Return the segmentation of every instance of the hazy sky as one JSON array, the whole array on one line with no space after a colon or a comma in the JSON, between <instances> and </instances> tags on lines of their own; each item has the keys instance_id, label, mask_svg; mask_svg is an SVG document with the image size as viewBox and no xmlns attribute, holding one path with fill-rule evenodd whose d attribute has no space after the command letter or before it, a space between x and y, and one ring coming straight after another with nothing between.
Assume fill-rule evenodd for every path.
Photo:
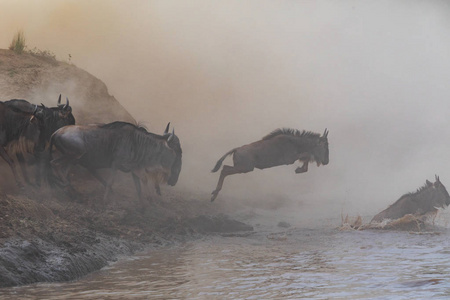
<instances>
[{"instance_id":1,"label":"hazy sky","mask_svg":"<svg viewBox=\"0 0 450 300\"><path fill-rule=\"evenodd\" d=\"M120 1L34 1L0 0L0 47L7 48L15 32L23 28L29 46L54 52L59 60L67 60L70 53L74 64L88 71L105 82L109 90L136 119L148 123L151 131L161 131L170 120L181 140L184 153L180 185L198 192L207 200L218 179L218 173L211 174L210 170L221 156L230 149L257 140L279 126L322 132L329 128L330 165L318 168L312 164L307 174L294 175L295 166L285 166L227 178L223 189L216 201L226 201L228 196L245 199L289 199L307 206L318 206L332 214L340 214L340 208L349 213L374 214L406 193L413 191L438 174L445 185L450 189L450 160L446 158L450 152L450 3L446 1L141 1L134 0Z\"/></svg>"}]
</instances>

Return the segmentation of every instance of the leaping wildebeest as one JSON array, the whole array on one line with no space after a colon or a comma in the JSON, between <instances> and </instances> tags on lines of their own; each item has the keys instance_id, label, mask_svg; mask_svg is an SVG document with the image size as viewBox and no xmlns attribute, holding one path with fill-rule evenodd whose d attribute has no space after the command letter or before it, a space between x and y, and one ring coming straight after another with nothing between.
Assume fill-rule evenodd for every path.
<instances>
[{"instance_id":1,"label":"leaping wildebeest","mask_svg":"<svg viewBox=\"0 0 450 300\"><path fill-rule=\"evenodd\" d=\"M140 180L146 181L147 175L156 179L155 186L159 194L159 183L163 182L173 186L177 183L182 163L182 152L179 139L174 132L169 133L169 122L163 135L159 135L148 132L146 129L130 123L118 121L106 124L78 125L62 127L51 136L49 155L51 160L53 144L62 156L50 161L51 165L64 186L71 187L68 175L70 168L74 165L78 164L89 170L106 188L103 200L105 202L112 186L117 170L127 173L131 172L139 198L141 199L141 189ZM103 168L112 168L112 173L107 183L95 170Z\"/></svg>"},{"instance_id":2,"label":"leaping wildebeest","mask_svg":"<svg viewBox=\"0 0 450 300\"><path fill-rule=\"evenodd\" d=\"M75 125L75 119L72 113L72 109L69 104L69 100L66 96L66 104L61 103L61 95L60 93L56 107L46 107L42 104L40 105L36 105L22 99L13 99L3 102L10 110L16 111L20 111L24 113L37 113L41 119L38 130L36 132L32 142L28 138L28 143L27 147L23 147L23 143L15 143L16 146L9 147L11 152L15 153L20 165L24 179L29 184L31 183L28 176L25 166L25 160L24 155L26 151L34 156L38 163L36 170L36 185L40 186L41 177L42 173L46 172L45 167L45 156L44 158L45 149L49 142L52 134L58 129L67 125ZM7 124L7 126L15 127L15 124Z\"/></svg>"},{"instance_id":3,"label":"leaping wildebeest","mask_svg":"<svg viewBox=\"0 0 450 300\"><path fill-rule=\"evenodd\" d=\"M374 216L371 222L380 222L385 219L389 219L393 220L401 218L407 214L411 214L417 216L421 216L430 213L436 213L439 208L444 208L450 205L450 196L445 187L441 182L438 176L435 176L435 182L433 183L427 180L424 186L420 188L415 192L406 194L401 197L394 203L384 210Z\"/></svg>"},{"instance_id":4,"label":"leaping wildebeest","mask_svg":"<svg viewBox=\"0 0 450 300\"><path fill-rule=\"evenodd\" d=\"M276 166L293 164L297 159L304 164L295 170L295 173L303 173L308 171L308 164L315 161L317 166L329 164L328 133L327 128L322 135L308 131L301 131L294 129L283 128L274 131L256 142L233 149L220 158L211 172L215 172L219 170L225 158L229 155L233 154L233 166L224 165L216 188L212 193L211 201L214 201L222 187L225 177L234 174L252 172L254 168L263 169Z\"/></svg>"}]
</instances>

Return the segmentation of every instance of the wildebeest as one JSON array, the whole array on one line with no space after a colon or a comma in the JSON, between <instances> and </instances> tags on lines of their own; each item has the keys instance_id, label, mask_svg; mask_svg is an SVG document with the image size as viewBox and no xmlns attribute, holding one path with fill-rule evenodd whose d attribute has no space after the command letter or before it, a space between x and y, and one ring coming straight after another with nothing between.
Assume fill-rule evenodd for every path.
<instances>
[{"instance_id":1,"label":"wildebeest","mask_svg":"<svg viewBox=\"0 0 450 300\"><path fill-rule=\"evenodd\" d=\"M105 202L112 186L117 170L124 172L131 172L139 198L141 198L140 178L145 182L148 175L157 179L155 186L159 193L159 182L165 182L173 186L177 183L182 163L182 152L179 139L174 132L169 133L169 122L163 135L152 134L144 128L125 122L116 121L108 124L78 125L62 127L52 135L49 150L51 159L53 145L59 150L61 156L51 161L51 165L64 185L70 187L68 172L73 165L79 164L87 169L101 182L107 187L104 196ZM106 183L96 170L102 168L112 168L112 175Z\"/></svg>"},{"instance_id":2,"label":"wildebeest","mask_svg":"<svg viewBox=\"0 0 450 300\"><path fill-rule=\"evenodd\" d=\"M436 213L438 208L444 208L450 205L450 196L444 186L440 181L438 176L434 176L436 181L433 183L427 180L425 185L413 193L409 193L404 195L393 204L386 209L374 216L371 222L380 222L387 218L392 220L400 218L408 214L411 214L417 216L425 215L427 213Z\"/></svg>"},{"instance_id":3,"label":"wildebeest","mask_svg":"<svg viewBox=\"0 0 450 300\"><path fill-rule=\"evenodd\" d=\"M56 107L46 107L42 104L40 105L36 105L22 99L13 99L4 102L7 107L15 111L21 111L27 113L37 112L41 118L42 122L39 123L39 130L37 134L37 138L32 143L28 143L28 147L26 149L19 144L21 143L16 143L20 147L10 147L10 152L14 152L16 155L22 170L22 173L26 182L30 184L30 181L25 166L24 152L32 153L38 162L38 166L36 169L36 184L40 186L41 173L44 172L45 164L45 159L43 156L45 148L48 143L53 132L62 127L68 125L75 125L75 119L72 114L72 109L69 104L69 100L66 96L66 104L61 104L61 95L59 95ZM7 126L16 126L13 124L8 124Z\"/></svg>"},{"instance_id":4,"label":"wildebeest","mask_svg":"<svg viewBox=\"0 0 450 300\"><path fill-rule=\"evenodd\" d=\"M298 160L304 164L295 170L295 173L302 173L307 172L309 163L315 161L317 166L329 164L328 133L327 128L322 135L308 131L299 131L295 129L282 128L274 131L258 141L233 149L220 158L211 172L215 172L219 170L225 158L229 155L233 154L233 166L224 165L216 188L212 193L211 201L214 201L222 187L225 177L229 175L240 173L246 173L254 170L254 168L263 169L281 165L287 165L292 164Z\"/></svg>"},{"instance_id":5,"label":"wildebeest","mask_svg":"<svg viewBox=\"0 0 450 300\"><path fill-rule=\"evenodd\" d=\"M40 128L43 126L43 118L42 113L38 110L36 105L32 112L27 112L10 107L4 102L0 102L0 156L7 162L11 169L17 185L21 187L22 185L18 177L13 159L9 155L5 147L11 147L12 143L15 143L16 148L26 149L31 147L37 143L39 139Z\"/></svg>"}]
</instances>

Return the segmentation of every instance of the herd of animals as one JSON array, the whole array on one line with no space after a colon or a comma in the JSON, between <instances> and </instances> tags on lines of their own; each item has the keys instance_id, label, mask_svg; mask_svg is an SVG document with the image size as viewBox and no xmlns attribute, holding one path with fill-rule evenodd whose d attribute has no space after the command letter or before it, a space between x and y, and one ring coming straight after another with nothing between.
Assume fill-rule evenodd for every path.
<instances>
[{"instance_id":1,"label":"herd of animals","mask_svg":"<svg viewBox=\"0 0 450 300\"><path fill-rule=\"evenodd\" d=\"M42 178L46 178L52 187L58 186L68 191L74 191L69 176L71 168L76 165L84 166L101 184L105 185L104 202L108 197L118 170L131 173L138 196L142 198L141 181L146 185L149 179L153 182L156 192L160 195L160 184L164 183L173 186L177 183L182 165L182 151L180 141L173 129L169 130L170 122L161 135L149 132L144 128L130 123L118 121L106 124L76 125L68 97L63 104L59 95L56 107L46 107L42 104L36 105L22 99L16 99L0 102L0 156L7 162L19 187L23 186L16 169L15 156L20 167L26 184L32 184L25 165L32 163L36 164L35 185L40 187ZM219 159L212 171L218 171L227 156L233 155L233 166L223 165L216 188L212 193L211 201L215 200L222 187L225 177L234 174L252 172L254 168L262 169L301 162L303 166L296 168L295 173L307 172L309 163L316 162L317 166L329 164L328 129L321 135L313 132L282 128L275 130L258 141L231 150ZM444 208L450 204L450 196L437 176L434 184L427 180L425 185L414 193L405 194L393 204L373 218L371 222L380 222L386 219L396 219L408 214L423 215L436 212L438 208ZM111 169L111 174L106 181L97 170L106 168Z\"/></svg>"},{"instance_id":2,"label":"herd of animals","mask_svg":"<svg viewBox=\"0 0 450 300\"><path fill-rule=\"evenodd\" d=\"M35 184L40 187L42 177L46 178L51 186L61 186L69 191L74 191L70 181L69 172L74 165L80 165L84 167L107 188L103 197L106 200L113 184L117 171L131 172L139 197L141 198L141 181L146 182L148 178L153 179L157 193L160 193L159 183L163 182L174 186L177 182L181 167L182 152L180 142L174 131L169 132L169 123L163 135L151 133L144 128L130 123L118 121L106 124L77 125L67 98L65 103L61 103L61 94L57 102L57 106L48 108L43 105L36 105L22 99L13 99L8 101L0 102L0 154L10 167L18 186L23 187L17 173L15 163L11 156L15 154L20 165L25 182L31 184L25 164L24 155L29 153L37 166ZM109 168L113 171L106 182L97 171L103 168ZM59 154L57 158L53 158L55 148Z\"/></svg>"}]
</instances>

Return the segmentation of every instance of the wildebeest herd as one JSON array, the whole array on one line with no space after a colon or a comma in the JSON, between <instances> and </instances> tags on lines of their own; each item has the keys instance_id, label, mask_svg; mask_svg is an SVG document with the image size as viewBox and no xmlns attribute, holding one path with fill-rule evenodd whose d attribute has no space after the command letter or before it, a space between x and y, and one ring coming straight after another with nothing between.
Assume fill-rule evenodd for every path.
<instances>
[{"instance_id":1,"label":"wildebeest herd","mask_svg":"<svg viewBox=\"0 0 450 300\"><path fill-rule=\"evenodd\" d=\"M45 157L45 149L53 133L58 129L64 126L75 124L75 119L72 114L72 110L69 104L68 98L66 98L66 103L62 105L60 94L56 107L47 108L42 104L40 105L32 104L25 100L21 99L14 99L0 103L0 155L9 165L13 173L15 179L18 186L22 186L18 176L14 162L10 155L14 153L16 156L22 171L23 176L26 182L30 182L25 166L24 154L28 153L33 155L34 158L39 165L36 176L36 185L40 185L41 175L44 169Z\"/></svg>"},{"instance_id":2,"label":"wildebeest herd","mask_svg":"<svg viewBox=\"0 0 450 300\"><path fill-rule=\"evenodd\" d=\"M143 128L130 123L116 121L108 124L76 125L68 99L62 104L60 95L57 102L57 106L48 108L43 105L32 104L22 99L14 99L0 103L0 154L10 167L18 186L22 188L24 184L20 181L12 155L15 155L22 170L23 178L27 184L31 184L26 168L25 155L31 156L31 160L37 165L36 172L35 185L40 186L42 176L49 180L50 186L60 186L70 191L74 191L70 181L69 172L74 165L80 165L84 167L106 187L104 199L108 197L117 171L131 172L139 198L141 198L141 181L146 183L149 178L154 182L156 192L160 195L160 183L166 183L173 186L177 183L182 164L182 152L180 142L174 131L169 132L169 123L162 135L152 133ZM106 182L96 170L107 167L113 171L111 175ZM53 158L54 151L58 152L58 156Z\"/></svg>"},{"instance_id":3,"label":"wildebeest herd","mask_svg":"<svg viewBox=\"0 0 450 300\"><path fill-rule=\"evenodd\" d=\"M177 183L182 165L182 151L180 141L173 130L169 131L169 123L162 135L149 132L144 128L130 123L118 121L106 124L76 125L68 97L63 104L59 95L56 107L46 107L42 104L36 105L22 99L14 99L0 103L0 155L7 162L19 187L24 187L18 175L13 157L15 155L26 184L32 184L27 172L26 164L36 164L35 185L39 187L44 176L52 187L58 186L68 191L74 191L70 181L70 170L77 164L86 169L105 186L104 202L108 197L118 170L131 173L138 196L142 198L141 181L146 184L149 179L154 183L155 191L160 195L160 184L168 184L173 186ZM221 157L211 172L217 172L227 156L233 155L233 166L223 165L216 188L212 193L211 201L215 200L222 188L225 177L234 174L252 172L254 168L263 169L281 165L294 164L297 160L303 164L294 173L307 173L309 162L316 162L317 166L329 164L328 129L321 135L313 132L282 128L275 130L260 140L231 150ZM391 206L374 217L373 221L380 221L387 218L398 218L406 214L423 214L435 211L437 207L447 207L450 203L450 196L437 176L434 184L427 181L426 185L413 194L406 194ZM98 171L105 168L111 169L111 174L106 181Z\"/></svg>"}]
</instances>

